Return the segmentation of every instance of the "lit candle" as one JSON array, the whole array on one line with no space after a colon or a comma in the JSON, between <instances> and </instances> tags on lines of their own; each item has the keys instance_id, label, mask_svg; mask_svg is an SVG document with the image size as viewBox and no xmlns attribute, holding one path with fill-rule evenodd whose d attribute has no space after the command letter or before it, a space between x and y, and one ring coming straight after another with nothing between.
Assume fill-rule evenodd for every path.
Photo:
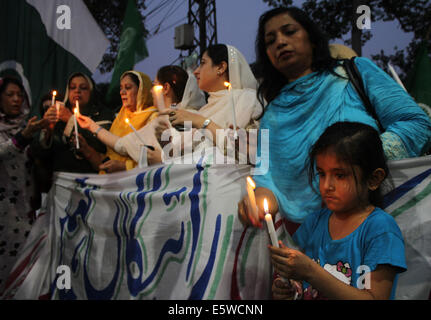
<instances>
[{"instance_id":1,"label":"lit candle","mask_svg":"<svg viewBox=\"0 0 431 320\"><path fill-rule=\"evenodd\" d=\"M54 90L52 93L52 101L51 105L54 106L55 104L55 98L57 94L58 93Z\"/></svg>"},{"instance_id":2,"label":"lit candle","mask_svg":"<svg viewBox=\"0 0 431 320\"><path fill-rule=\"evenodd\" d=\"M134 127L130 122L128 118L126 118L125 121L131 128L133 130L137 137L140 141L143 144L141 145L145 145L145 143L138 133L136 129Z\"/></svg>"},{"instance_id":3,"label":"lit candle","mask_svg":"<svg viewBox=\"0 0 431 320\"><path fill-rule=\"evenodd\" d=\"M153 88L156 97L157 103L157 107L159 111L159 112L163 112L166 109L164 101L162 92L163 88L163 86L159 85L155 85Z\"/></svg>"},{"instance_id":4,"label":"lit candle","mask_svg":"<svg viewBox=\"0 0 431 320\"><path fill-rule=\"evenodd\" d=\"M231 99L232 111L233 118L234 136L235 140L237 137L236 128L237 130L236 118L234 102L233 92L232 91L232 87L230 83L228 82L224 82L224 86L228 88L229 94Z\"/></svg>"},{"instance_id":5,"label":"lit candle","mask_svg":"<svg viewBox=\"0 0 431 320\"><path fill-rule=\"evenodd\" d=\"M80 115L79 102L80 101L76 100L76 106L77 114Z\"/></svg>"},{"instance_id":6,"label":"lit candle","mask_svg":"<svg viewBox=\"0 0 431 320\"><path fill-rule=\"evenodd\" d=\"M264 200L264 204L265 218L269 235L273 246L279 248L278 239L278 238L275 231L274 225L272 220L272 216L269 212L267 199L265 197Z\"/></svg>"},{"instance_id":7,"label":"lit candle","mask_svg":"<svg viewBox=\"0 0 431 320\"><path fill-rule=\"evenodd\" d=\"M75 131L76 145L76 149L79 149L79 145L78 130L77 117L78 113L78 109L76 107L74 110L74 123Z\"/></svg>"},{"instance_id":8,"label":"lit candle","mask_svg":"<svg viewBox=\"0 0 431 320\"><path fill-rule=\"evenodd\" d=\"M259 219L258 214L258 208L256 204L256 202L254 190L256 186L254 182L251 177L248 176L247 179L247 191L251 208L253 218L253 220L254 218L256 223Z\"/></svg>"}]
</instances>

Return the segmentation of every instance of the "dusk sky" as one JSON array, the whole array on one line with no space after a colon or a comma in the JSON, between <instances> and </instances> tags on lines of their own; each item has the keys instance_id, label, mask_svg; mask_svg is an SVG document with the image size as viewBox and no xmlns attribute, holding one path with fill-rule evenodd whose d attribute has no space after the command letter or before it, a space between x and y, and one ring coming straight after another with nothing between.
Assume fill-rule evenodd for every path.
<instances>
[{"instance_id":1,"label":"dusk sky","mask_svg":"<svg viewBox=\"0 0 431 320\"><path fill-rule=\"evenodd\" d=\"M234 45L242 52L249 63L255 62L254 46L259 16L269 9L268 5L261 0L216 0L216 7L218 42ZM134 69L147 73L153 80L159 67L170 64L178 64L180 53L186 56L189 51L181 51L174 48L174 35L176 26L187 23L188 0L170 0L168 5L157 13L147 18L146 28L152 31L163 20L159 34L150 37L147 41L147 45L149 52L149 57L136 65ZM413 35L404 33L397 22L379 22L371 24L372 39L366 43L363 49L363 56L370 58L372 54L376 54L383 49L387 53L393 52L394 45L405 49ZM110 82L111 73L101 75L97 71L93 78L98 82ZM147 0L148 7L143 13L145 14L165 1L159 0ZM297 0L293 3L300 7L303 1ZM332 41L341 44L342 40Z\"/></svg>"}]
</instances>

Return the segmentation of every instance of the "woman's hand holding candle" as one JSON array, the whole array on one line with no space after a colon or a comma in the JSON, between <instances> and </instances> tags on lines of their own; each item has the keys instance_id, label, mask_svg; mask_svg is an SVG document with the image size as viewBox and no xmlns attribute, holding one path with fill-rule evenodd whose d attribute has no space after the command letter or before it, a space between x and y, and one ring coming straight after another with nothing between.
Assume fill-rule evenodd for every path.
<instances>
[{"instance_id":1,"label":"woman's hand holding candle","mask_svg":"<svg viewBox=\"0 0 431 320\"><path fill-rule=\"evenodd\" d=\"M264 218L264 211L263 204L264 198L267 198L269 207L269 212L274 213L278 212L278 204L276 199L274 195L270 189L265 188L261 187L257 187L254 191L256 200L256 203L258 207L258 221L254 221L250 218L252 214L248 195L245 195L242 200L238 204L238 215L241 222L246 226L251 226L261 228L262 226L261 220L265 219Z\"/></svg>"},{"instance_id":2,"label":"woman's hand holding candle","mask_svg":"<svg viewBox=\"0 0 431 320\"><path fill-rule=\"evenodd\" d=\"M80 114L77 119L79 124L82 127L80 128L86 129L93 133L99 128L99 125L98 125L90 118L81 114Z\"/></svg>"}]
</instances>

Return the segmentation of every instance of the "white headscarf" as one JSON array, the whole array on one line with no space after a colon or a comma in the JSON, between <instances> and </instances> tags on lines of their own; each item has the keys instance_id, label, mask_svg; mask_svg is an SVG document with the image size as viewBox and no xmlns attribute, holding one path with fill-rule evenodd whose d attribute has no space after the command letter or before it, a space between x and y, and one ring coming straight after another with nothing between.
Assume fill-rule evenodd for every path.
<instances>
[{"instance_id":1,"label":"white headscarf","mask_svg":"<svg viewBox=\"0 0 431 320\"><path fill-rule=\"evenodd\" d=\"M249 124L251 120L259 115L261 111L261 106L257 99L256 91L258 84L253 74L249 65L243 55L234 47L226 44L228 52L229 80L232 86L232 92L225 90L209 93L208 103L198 110L189 110L212 120L223 128L229 128L229 125L233 124L232 107L232 103L234 103L237 123L238 128L244 128ZM205 103L202 92L198 87L197 81L193 74L189 73L189 77L180 107L197 107ZM115 149L118 153L126 152L138 163L140 152L134 136L130 134L118 140ZM168 116L163 116L156 119L140 129L138 131L147 144L160 148L158 143L154 134L154 129L158 121L168 121ZM181 137L183 134L171 128L173 139L172 144L181 143ZM210 141L206 140L199 148L211 145ZM220 148L224 148L224 141L220 141Z\"/></svg>"},{"instance_id":2,"label":"white headscarf","mask_svg":"<svg viewBox=\"0 0 431 320\"><path fill-rule=\"evenodd\" d=\"M239 50L234 47L230 45L226 45L228 50L228 54L229 76L229 81L231 84L233 89L242 89L249 88L257 91L258 85L257 81L255 78L248 63L245 58Z\"/></svg>"}]
</instances>

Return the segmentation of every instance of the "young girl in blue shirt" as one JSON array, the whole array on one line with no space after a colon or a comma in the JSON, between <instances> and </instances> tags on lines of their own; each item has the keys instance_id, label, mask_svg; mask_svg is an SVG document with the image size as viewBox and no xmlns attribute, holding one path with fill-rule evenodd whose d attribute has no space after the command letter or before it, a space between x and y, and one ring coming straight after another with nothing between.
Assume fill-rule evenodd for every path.
<instances>
[{"instance_id":1,"label":"young girl in blue shirt","mask_svg":"<svg viewBox=\"0 0 431 320\"><path fill-rule=\"evenodd\" d=\"M313 146L310 153L309 174L310 183L315 187L317 183L315 175L319 177L318 186L323 201L321 210L309 215L294 235L293 239L303 252L285 247L280 241L281 248L269 246L272 262L275 270L282 278L294 280L289 283L275 279L273 285L273 298L278 299L291 298L299 293L305 299L394 299L398 272L406 271L403 236L393 217L378 207L382 205L381 185L389 173L378 132L370 126L361 123L347 122L338 122L329 127L325 131Z\"/></svg>"}]
</instances>

